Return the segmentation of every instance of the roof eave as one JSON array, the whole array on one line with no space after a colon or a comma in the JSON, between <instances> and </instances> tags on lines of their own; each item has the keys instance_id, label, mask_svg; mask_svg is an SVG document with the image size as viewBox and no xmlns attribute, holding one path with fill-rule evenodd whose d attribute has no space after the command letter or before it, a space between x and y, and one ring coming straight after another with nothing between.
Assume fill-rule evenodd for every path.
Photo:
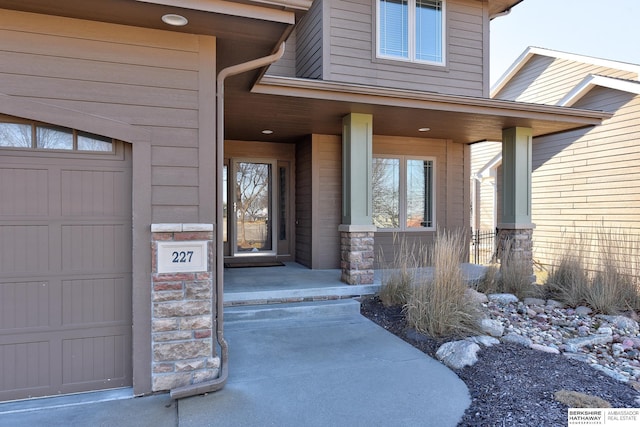
<instances>
[{"instance_id":1,"label":"roof eave","mask_svg":"<svg viewBox=\"0 0 640 427\"><path fill-rule=\"evenodd\" d=\"M610 113L597 111L493 99L440 94L429 92L419 92L362 85L357 85L287 77L273 76L265 76L253 87L252 92L262 94L291 96L338 101L445 111L452 112L499 115L509 117L563 121L585 126L599 125L602 120L612 117Z\"/></svg>"}]
</instances>

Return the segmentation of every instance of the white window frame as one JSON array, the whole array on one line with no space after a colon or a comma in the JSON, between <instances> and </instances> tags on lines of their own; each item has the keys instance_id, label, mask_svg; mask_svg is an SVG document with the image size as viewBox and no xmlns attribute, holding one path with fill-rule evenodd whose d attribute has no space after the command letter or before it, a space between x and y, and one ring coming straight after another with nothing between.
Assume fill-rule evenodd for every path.
<instances>
[{"instance_id":1,"label":"white window frame","mask_svg":"<svg viewBox=\"0 0 640 427\"><path fill-rule=\"evenodd\" d=\"M381 42L380 19L381 15L380 8L380 4L381 0L376 0L376 57L382 59L432 65L442 66L446 66L446 27L446 0L441 0L442 4L442 18L441 49L442 55L440 61L435 61L421 60L416 58L416 27L415 23L416 13L416 0L408 0L408 58L390 55L385 55L380 52Z\"/></svg>"},{"instance_id":2,"label":"white window frame","mask_svg":"<svg viewBox=\"0 0 640 427\"><path fill-rule=\"evenodd\" d=\"M397 228L376 228L380 232L414 232L435 231L437 227L436 216L437 207L436 196L436 178L437 174L436 163L436 157L425 156L395 155L375 154L372 158L387 159L395 159L399 160L399 196L398 205L399 203L398 222L401 226ZM432 161L432 179L430 192L431 196L431 215L432 223L430 227L407 227L407 160Z\"/></svg>"}]
</instances>

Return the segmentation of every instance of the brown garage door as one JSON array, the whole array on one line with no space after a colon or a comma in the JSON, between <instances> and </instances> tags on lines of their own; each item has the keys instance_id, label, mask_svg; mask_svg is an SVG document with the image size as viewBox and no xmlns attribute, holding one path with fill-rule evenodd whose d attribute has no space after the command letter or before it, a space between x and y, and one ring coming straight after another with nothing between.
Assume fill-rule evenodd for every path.
<instances>
[{"instance_id":1,"label":"brown garage door","mask_svg":"<svg viewBox=\"0 0 640 427\"><path fill-rule=\"evenodd\" d=\"M0 151L0 401L126 386L131 385L131 154L129 145L118 143L114 153L95 153L5 150Z\"/></svg>"}]
</instances>

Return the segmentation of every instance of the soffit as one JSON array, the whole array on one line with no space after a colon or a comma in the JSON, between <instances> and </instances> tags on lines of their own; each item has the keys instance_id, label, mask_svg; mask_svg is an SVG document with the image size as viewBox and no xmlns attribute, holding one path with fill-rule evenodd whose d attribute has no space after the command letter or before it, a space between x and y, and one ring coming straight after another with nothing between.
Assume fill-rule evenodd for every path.
<instances>
[{"instance_id":1,"label":"soffit","mask_svg":"<svg viewBox=\"0 0 640 427\"><path fill-rule=\"evenodd\" d=\"M524 0L489 0L489 13L490 19L510 9L523 1Z\"/></svg>"},{"instance_id":2,"label":"soffit","mask_svg":"<svg viewBox=\"0 0 640 427\"><path fill-rule=\"evenodd\" d=\"M248 42L273 48L282 37L284 30L294 24L294 13L257 6L219 0L212 0L210 4L214 4L218 7L210 7L208 11L172 6L168 4L156 4L145 1L129 0L63 0L59 1L43 0L0 0L0 8L28 12L119 24L177 32L215 36L221 39ZM181 27L169 26L161 21L162 15L170 13L181 14L189 20L188 25ZM185 1L166 2L196 7L197 1ZM271 12L263 14L264 18L257 19L256 16L260 16L260 10Z\"/></svg>"},{"instance_id":3,"label":"soffit","mask_svg":"<svg viewBox=\"0 0 640 427\"><path fill-rule=\"evenodd\" d=\"M342 134L342 117L351 113L373 114L373 133L377 135L448 139L462 143L471 143L486 140L502 140L502 129L519 126L532 128L535 137L599 124L602 119L610 117L607 113L498 100L442 95L424 92L420 93L364 86L348 85L309 80L266 76L249 92L243 89L243 85L230 79L225 98L225 139L280 142L295 142L310 134ZM274 130L272 135L264 135L260 132L265 129ZM429 132L418 132L421 127L431 128Z\"/></svg>"}]
</instances>

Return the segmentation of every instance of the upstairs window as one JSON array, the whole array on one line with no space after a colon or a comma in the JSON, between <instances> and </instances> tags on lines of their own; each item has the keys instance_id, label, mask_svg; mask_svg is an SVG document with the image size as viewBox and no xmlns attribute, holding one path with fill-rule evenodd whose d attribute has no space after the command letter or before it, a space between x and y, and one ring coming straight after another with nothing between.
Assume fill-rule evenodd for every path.
<instances>
[{"instance_id":1,"label":"upstairs window","mask_svg":"<svg viewBox=\"0 0 640 427\"><path fill-rule=\"evenodd\" d=\"M373 194L373 223L380 230L406 231L431 229L435 228L434 213L434 159L424 158L411 158L406 156L382 157L373 158L372 190Z\"/></svg>"},{"instance_id":2,"label":"upstairs window","mask_svg":"<svg viewBox=\"0 0 640 427\"><path fill-rule=\"evenodd\" d=\"M381 58L395 59L443 65L444 61L444 0L377 0L377 55Z\"/></svg>"}]
</instances>

